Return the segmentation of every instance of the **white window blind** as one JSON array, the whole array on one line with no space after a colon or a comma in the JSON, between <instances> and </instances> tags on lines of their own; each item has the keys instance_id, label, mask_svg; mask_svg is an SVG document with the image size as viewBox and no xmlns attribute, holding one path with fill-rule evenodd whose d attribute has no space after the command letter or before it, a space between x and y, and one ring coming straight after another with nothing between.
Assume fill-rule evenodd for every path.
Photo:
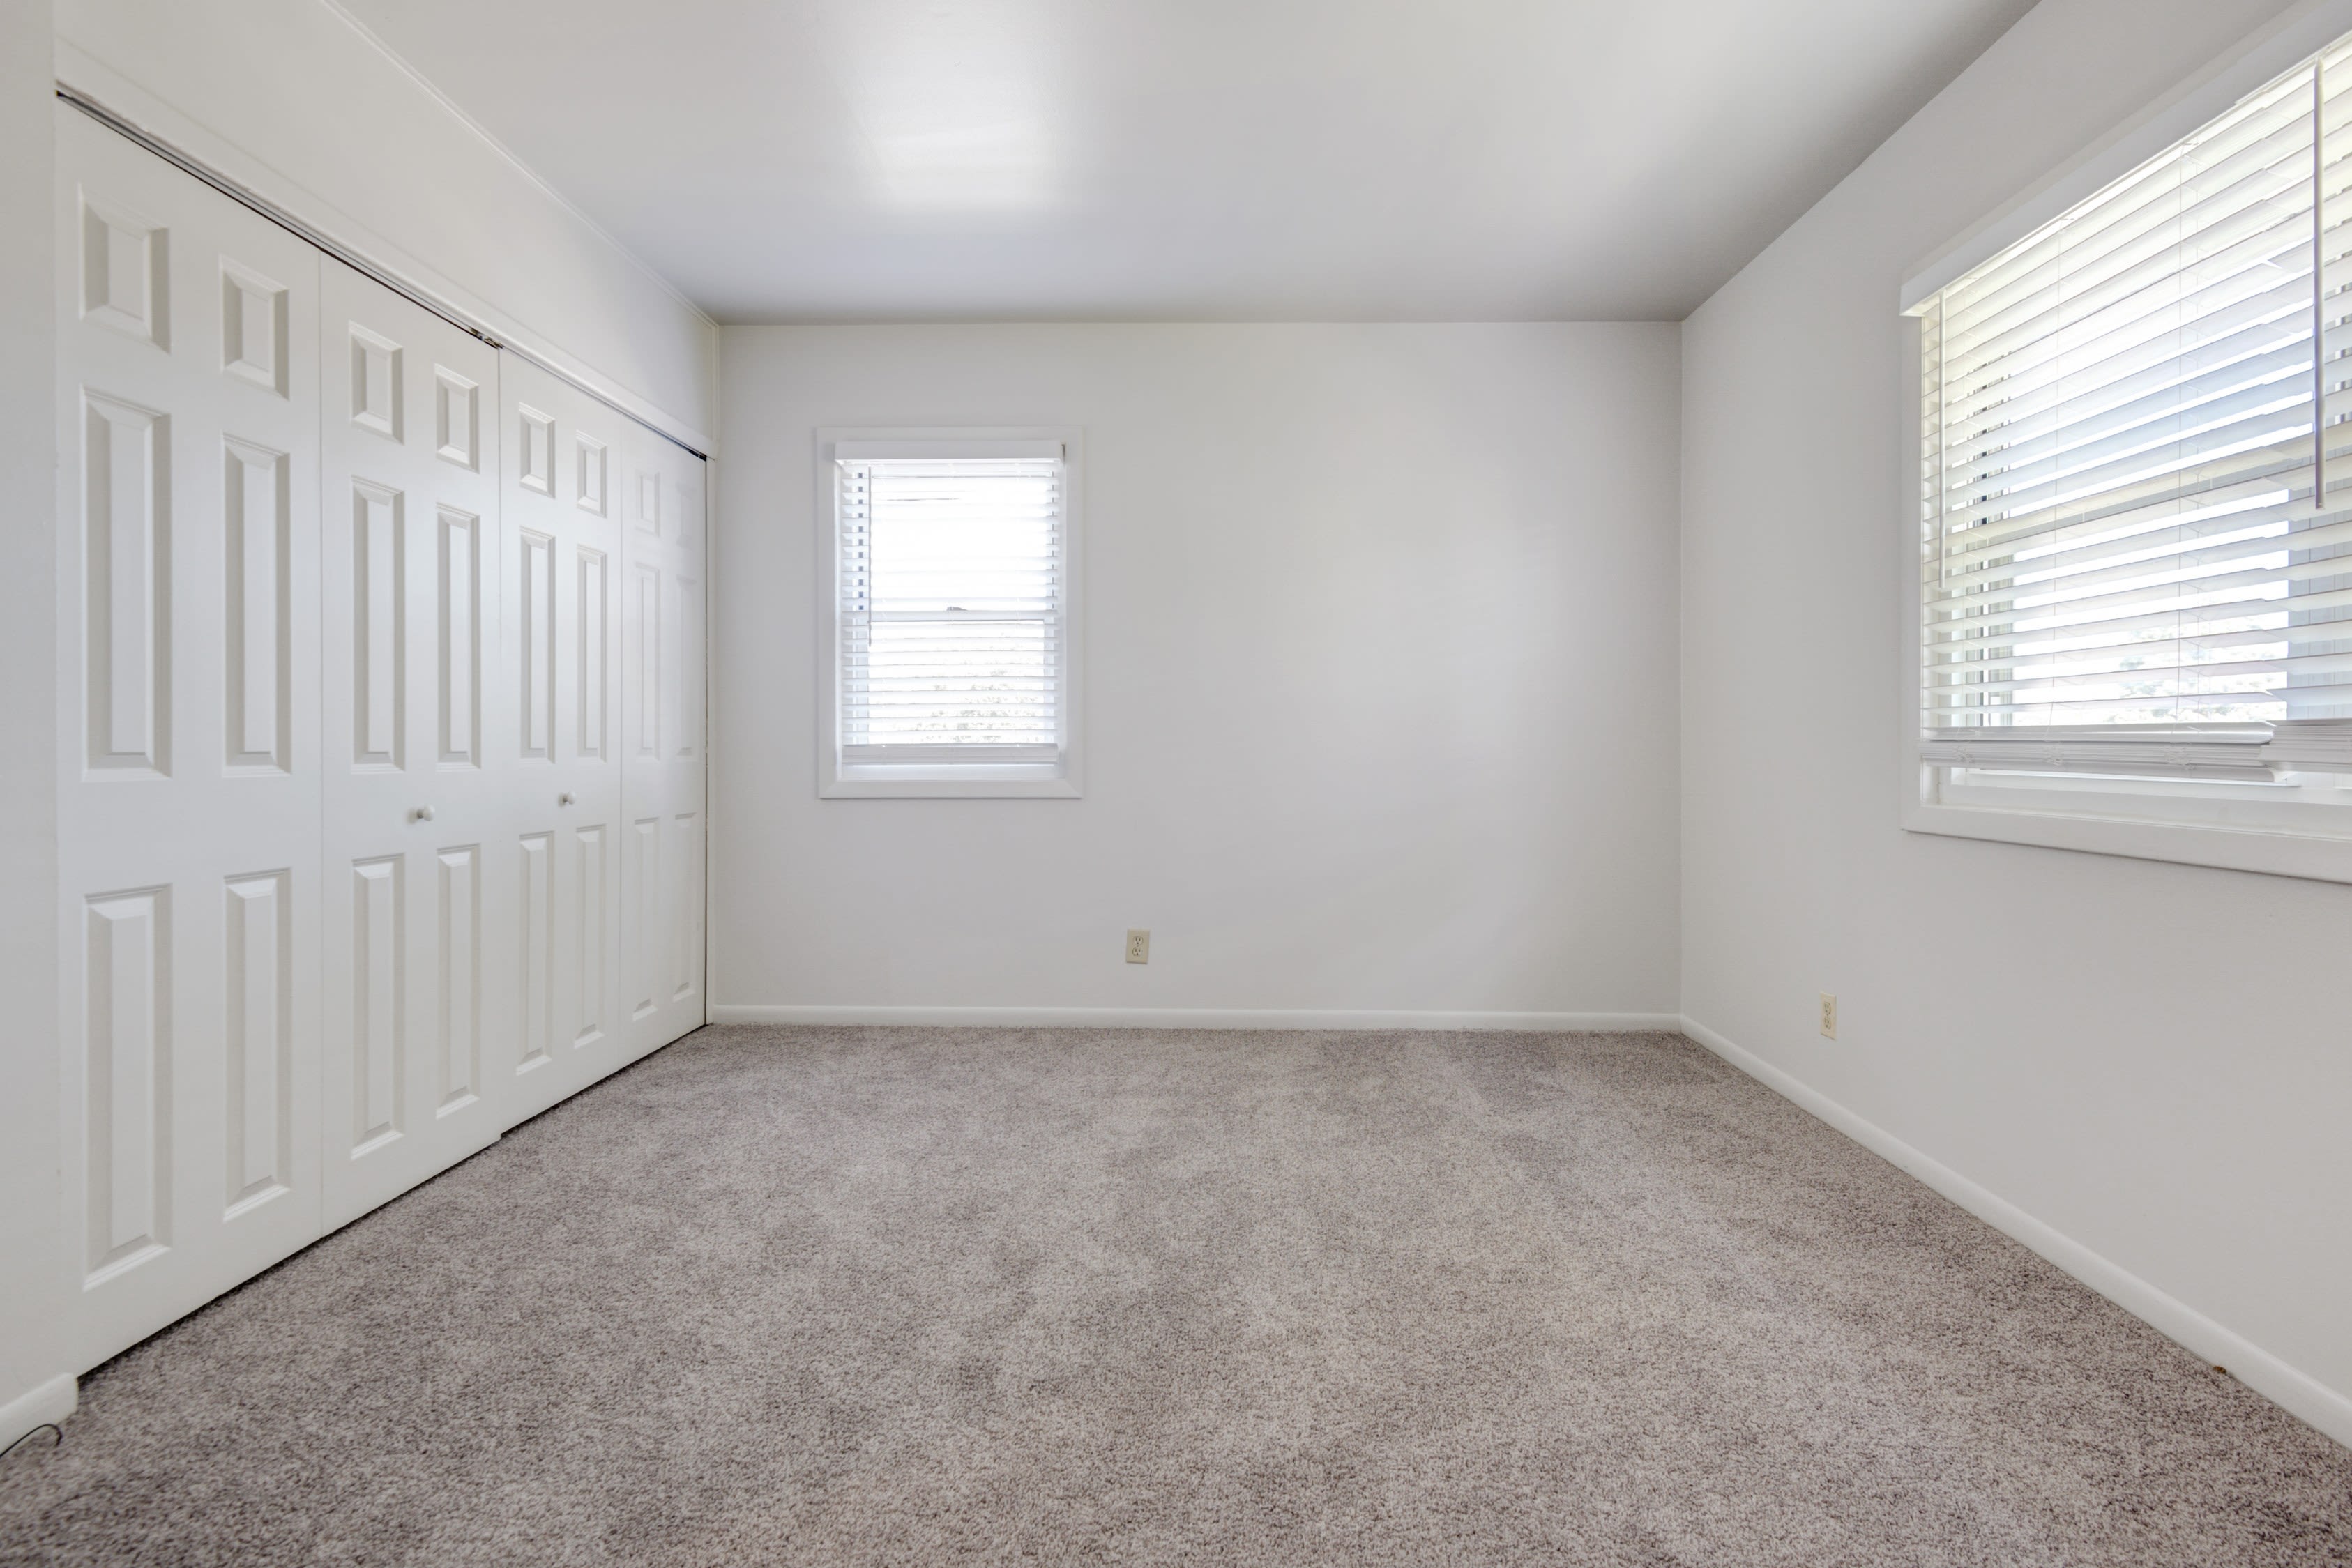
<instances>
[{"instance_id":1,"label":"white window blind","mask_svg":"<svg viewBox=\"0 0 2352 1568\"><path fill-rule=\"evenodd\" d=\"M846 764L1053 764L1065 743L1068 601L1065 465L1057 455L1010 457L840 457L836 482L839 745Z\"/></svg>"},{"instance_id":2,"label":"white window blind","mask_svg":"<svg viewBox=\"0 0 2352 1568\"><path fill-rule=\"evenodd\" d=\"M2336 767L2352 706L2352 38L2250 95L2217 120L1922 304L1922 707L1926 759L1966 766L2198 778L2270 777L2285 768Z\"/></svg>"}]
</instances>

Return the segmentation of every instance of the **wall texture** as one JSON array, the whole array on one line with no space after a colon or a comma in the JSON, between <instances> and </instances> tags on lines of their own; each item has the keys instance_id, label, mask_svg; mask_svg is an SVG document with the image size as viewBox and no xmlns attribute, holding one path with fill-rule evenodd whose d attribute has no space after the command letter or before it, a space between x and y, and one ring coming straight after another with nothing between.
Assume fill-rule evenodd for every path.
<instances>
[{"instance_id":1,"label":"wall texture","mask_svg":"<svg viewBox=\"0 0 2352 1568\"><path fill-rule=\"evenodd\" d=\"M0 752L0 981L16 1016L0 1040L0 1445L59 1415L71 1399L71 1384L54 1381L64 1369L62 1285L68 1269L58 1227L59 1135L55 1043L58 963L55 741L56 550L50 519L55 491L52 280L52 86L48 65L48 0L0 0L0 527L6 538L6 568L0 579L0 731L12 738Z\"/></svg>"},{"instance_id":2,"label":"wall texture","mask_svg":"<svg viewBox=\"0 0 2352 1568\"><path fill-rule=\"evenodd\" d=\"M1685 325L1682 634L1684 1011L1727 1041L1931 1160L2053 1250L2096 1283L2341 1438L2352 1442L2352 1206L2351 886L1918 835L1899 830L1897 609L1915 536L1898 454L1912 405L1898 373L1897 284L1908 270L2284 8L2275 0L2047 0ZM1815 992L1841 996L1841 1040L1816 1036Z\"/></svg>"},{"instance_id":3,"label":"wall texture","mask_svg":"<svg viewBox=\"0 0 2352 1568\"><path fill-rule=\"evenodd\" d=\"M547 188L326 0L57 0L59 76L375 258L467 308L520 346L550 359L689 439L706 440L715 424L716 327Z\"/></svg>"},{"instance_id":4,"label":"wall texture","mask_svg":"<svg viewBox=\"0 0 2352 1568\"><path fill-rule=\"evenodd\" d=\"M1484 1013L1671 1012L1675 1003L1675 529L1677 329L1671 325L1249 326L726 329L715 624L711 996L721 1006L1417 1010ZM1087 798L1072 800L819 800L814 794L815 429L824 425L1081 424L1086 430ZM1153 931L1149 967L1120 961L1128 926Z\"/></svg>"}]
</instances>

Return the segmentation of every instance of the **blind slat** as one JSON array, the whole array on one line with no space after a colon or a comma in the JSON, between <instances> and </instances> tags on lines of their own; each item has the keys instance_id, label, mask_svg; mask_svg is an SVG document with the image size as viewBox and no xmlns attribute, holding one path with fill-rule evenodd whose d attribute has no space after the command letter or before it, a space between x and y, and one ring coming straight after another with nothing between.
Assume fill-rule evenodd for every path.
<instances>
[{"instance_id":1,"label":"blind slat","mask_svg":"<svg viewBox=\"0 0 2352 1568\"><path fill-rule=\"evenodd\" d=\"M1063 732L1063 632L1066 612L1063 464L1047 457L892 457L842 459L837 478L840 744L845 760L876 763L1052 760Z\"/></svg>"},{"instance_id":2,"label":"blind slat","mask_svg":"<svg viewBox=\"0 0 2352 1568\"><path fill-rule=\"evenodd\" d=\"M2262 88L2199 132L1943 289L1922 308L1922 695L1929 733L2065 729L2074 749L2171 725L2252 725L2352 717L2352 517L2326 510L2318 490L2323 444L2330 497L2352 480L2352 431L2334 428L2352 409L2352 55L2342 44ZM2345 196L2323 214L2315 189Z\"/></svg>"}]
</instances>

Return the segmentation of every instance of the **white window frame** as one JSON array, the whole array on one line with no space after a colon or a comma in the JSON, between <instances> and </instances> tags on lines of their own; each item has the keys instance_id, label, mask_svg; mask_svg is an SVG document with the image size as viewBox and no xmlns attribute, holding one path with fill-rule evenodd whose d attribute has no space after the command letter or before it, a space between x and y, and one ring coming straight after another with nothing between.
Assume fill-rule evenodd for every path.
<instances>
[{"instance_id":1,"label":"white window frame","mask_svg":"<svg viewBox=\"0 0 2352 1568\"><path fill-rule=\"evenodd\" d=\"M2352 30L2352 0L2310 0L2252 36L2137 116L1913 270L1899 292L1902 320L1901 547L1895 551L1899 634L1898 754L1902 827L1913 831L2352 883L2352 806L2270 804L2233 799L2229 789L2167 792L2163 784L2109 787L2088 778L2038 781L2021 778L1995 787L1945 784L1947 769L1922 762L1924 701L1920 536L1916 476L1920 471L1922 432L1916 396L1922 376L1921 321L1910 312L1944 287L2226 112L2237 101Z\"/></svg>"},{"instance_id":2,"label":"white window frame","mask_svg":"<svg viewBox=\"0 0 2352 1568\"><path fill-rule=\"evenodd\" d=\"M817 727L818 793L821 798L1080 798L1083 791L1083 429L1074 426L1011 427L824 427L815 432L815 510L818 549ZM839 447L853 444L864 456L949 457L1034 456L1040 442L1059 443L1065 469L1064 519L1065 620L1062 653L1059 758L1055 763L851 763L843 758L840 728L839 527L836 489Z\"/></svg>"}]
</instances>

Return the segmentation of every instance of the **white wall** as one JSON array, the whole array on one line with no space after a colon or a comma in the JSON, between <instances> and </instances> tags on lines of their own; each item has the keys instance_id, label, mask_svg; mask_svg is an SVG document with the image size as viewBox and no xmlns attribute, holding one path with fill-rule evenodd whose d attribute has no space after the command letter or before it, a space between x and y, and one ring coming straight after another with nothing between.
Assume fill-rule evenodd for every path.
<instances>
[{"instance_id":1,"label":"white wall","mask_svg":"<svg viewBox=\"0 0 2352 1568\"><path fill-rule=\"evenodd\" d=\"M61 1288L68 1264L58 1226L59 1137L55 1046L57 969L55 788L55 594L52 265L52 88L47 68L48 0L0 0L0 527L8 543L0 591L0 732L11 738L0 751L0 993L11 998L11 1026L0 1034L0 1445L60 1413L71 1384L41 1388L64 1371Z\"/></svg>"},{"instance_id":2,"label":"white wall","mask_svg":"<svg viewBox=\"0 0 2352 1568\"><path fill-rule=\"evenodd\" d=\"M713 1003L736 1006L1671 1012L1675 1003L1675 530L1677 329L1670 325L1129 326L727 329L716 593L711 957ZM1086 427L1087 797L1080 800L818 800L814 792L815 427L1072 423ZM1149 967L1120 961L1129 925L1153 931Z\"/></svg>"},{"instance_id":3,"label":"white wall","mask_svg":"<svg viewBox=\"0 0 2352 1568\"><path fill-rule=\"evenodd\" d=\"M1910 268L2284 8L2276 0L2048 0L1685 324L1683 540L1684 1009L1698 1022L1943 1166L2025 1234L2037 1222L2084 1249L2071 1263L2152 1319L2348 1442L2352 1437L2352 887L1906 833L1898 829L1897 606L1914 533L1897 455L1913 403L1898 375L1897 283ZM1815 993L1841 996L1841 1040L1817 1038Z\"/></svg>"},{"instance_id":4,"label":"white wall","mask_svg":"<svg viewBox=\"0 0 2352 1568\"><path fill-rule=\"evenodd\" d=\"M715 424L716 327L545 186L342 13L322 0L56 0L59 76L410 278L465 308L518 345L550 359L699 445Z\"/></svg>"}]
</instances>

